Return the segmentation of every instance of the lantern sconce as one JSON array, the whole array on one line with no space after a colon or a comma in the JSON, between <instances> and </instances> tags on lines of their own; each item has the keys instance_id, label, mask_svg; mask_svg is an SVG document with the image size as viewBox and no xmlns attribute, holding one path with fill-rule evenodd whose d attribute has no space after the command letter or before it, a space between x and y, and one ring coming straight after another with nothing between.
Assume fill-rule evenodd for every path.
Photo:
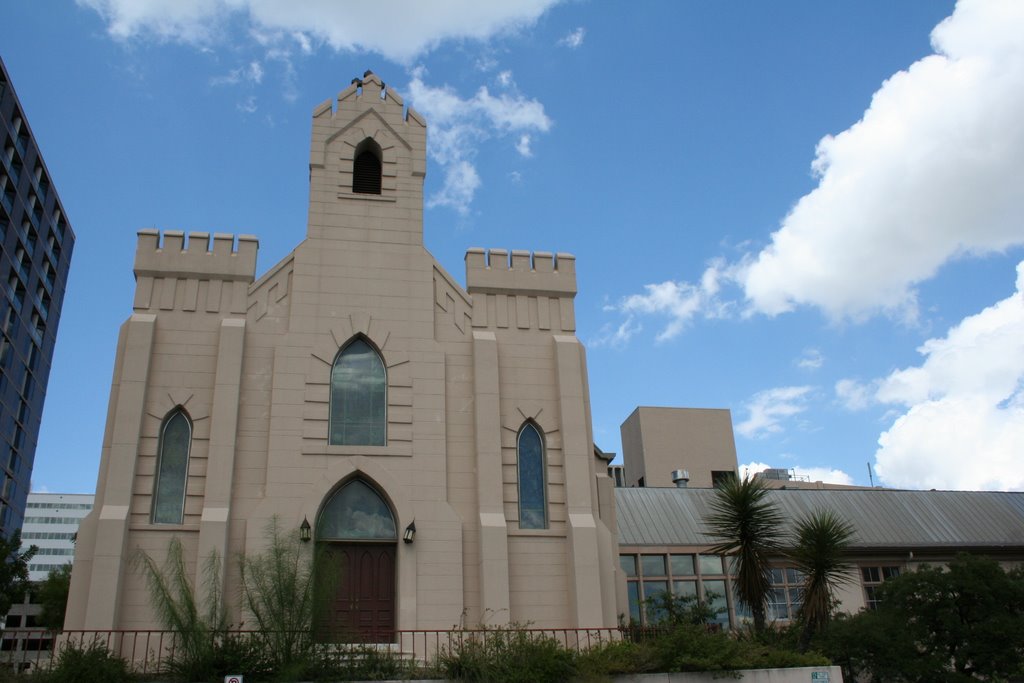
<instances>
[{"instance_id":1,"label":"lantern sconce","mask_svg":"<svg viewBox=\"0 0 1024 683\"><path fill-rule=\"evenodd\" d=\"M416 527L414 519L406 528L403 535L403 539L404 543L409 544L413 543L414 538L416 531Z\"/></svg>"},{"instance_id":2,"label":"lantern sconce","mask_svg":"<svg viewBox=\"0 0 1024 683\"><path fill-rule=\"evenodd\" d=\"M299 537L302 542L309 542L311 539L311 527L308 521L308 519L304 516L303 522L301 524L299 528Z\"/></svg>"}]
</instances>

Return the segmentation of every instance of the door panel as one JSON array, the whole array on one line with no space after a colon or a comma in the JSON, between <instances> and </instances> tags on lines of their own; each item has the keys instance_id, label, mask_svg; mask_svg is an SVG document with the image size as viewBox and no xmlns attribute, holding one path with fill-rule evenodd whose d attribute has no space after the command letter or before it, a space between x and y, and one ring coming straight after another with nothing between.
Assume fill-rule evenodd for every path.
<instances>
[{"instance_id":1,"label":"door panel","mask_svg":"<svg viewBox=\"0 0 1024 683\"><path fill-rule=\"evenodd\" d=\"M395 625L395 544L346 543L326 543L321 558L323 570L334 573L335 588L330 603L325 625L330 639L351 642L393 642Z\"/></svg>"}]
</instances>

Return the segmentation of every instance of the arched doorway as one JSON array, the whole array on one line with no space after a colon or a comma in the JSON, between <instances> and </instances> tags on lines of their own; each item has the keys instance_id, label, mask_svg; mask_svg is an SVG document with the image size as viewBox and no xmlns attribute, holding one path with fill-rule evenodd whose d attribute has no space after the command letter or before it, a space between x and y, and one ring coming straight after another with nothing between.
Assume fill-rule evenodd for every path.
<instances>
[{"instance_id":1,"label":"arched doorway","mask_svg":"<svg viewBox=\"0 0 1024 683\"><path fill-rule=\"evenodd\" d=\"M323 586L323 635L333 640L364 642L392 642L395 634L395 581L397 536L395 519L390 507L379 492L362 479L354 478L333 493L321 510L316 527L319 585Z\"/></svg>"}]
</instances>

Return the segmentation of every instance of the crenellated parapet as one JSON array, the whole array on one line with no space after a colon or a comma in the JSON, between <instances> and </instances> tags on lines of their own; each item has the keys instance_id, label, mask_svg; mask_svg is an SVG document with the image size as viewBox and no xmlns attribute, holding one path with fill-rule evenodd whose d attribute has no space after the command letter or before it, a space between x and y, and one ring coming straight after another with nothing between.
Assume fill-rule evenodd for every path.
<instances>
[{"instance_id":1,"label":"crenellated parapet","mask_svg":"<svg viewBox=\"0 0 1024 683\"><path fill-rule=\"evenodd\" d=\"M508 293L512 291L551 296L576 296L575 258L572 254L514 250L510 253L503 249L492 249L470 248L466 255L466 279L468 292Z\"/></svg>"},{"instance_id":2,"label":"crenellated parapet","mask_svg":"<svg viewBox=\"0 0 1024 683\"><path fill-rule=\"evenodd\" d=\"M575 330L573 300L577 291L575 264L575 258L572 254L516 250L470 248L466 254L466 275L467 291L473 298L473 327L533 329L571 332Z\"/></svg>"},{"instance_id":3,"label":"crenellated parapet","mask_svg":"<svg viewBox=\"0 0 1024 683\"><path fill-rule=\"evenodd\" d=\"M134 307L135 311L177 310L216 313L246 313L248 286L255 278L258 240L249 234L236 236L219 232L212 235L205 232L190 232L186 244L185 233L178 231L166 231L162 234L153 228L139 231L134 270L136 278L136 293Z\"/></svg>"}]
</instances>

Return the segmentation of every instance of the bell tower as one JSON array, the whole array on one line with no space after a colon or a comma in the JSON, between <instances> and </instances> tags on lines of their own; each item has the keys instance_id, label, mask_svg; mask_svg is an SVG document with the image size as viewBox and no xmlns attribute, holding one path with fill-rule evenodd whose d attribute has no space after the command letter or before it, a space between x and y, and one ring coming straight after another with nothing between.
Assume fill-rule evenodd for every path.
<instances>
[{"instance_id":1,"label":"bell tower","mask_svg":"<svg viewBox=\"0 0 1024 683\"><path fill-rule=\"evenodd\" d=\"M353 79L352 84L338 95L336 109L328 99L313 110L310 156L310 197L307 238L314 239L422 245L423 184L426 166L426 122L413 108L407 107L399 95L386 87L376 74L368 70L361 79Z\"/></svg>"}]
</instances>

